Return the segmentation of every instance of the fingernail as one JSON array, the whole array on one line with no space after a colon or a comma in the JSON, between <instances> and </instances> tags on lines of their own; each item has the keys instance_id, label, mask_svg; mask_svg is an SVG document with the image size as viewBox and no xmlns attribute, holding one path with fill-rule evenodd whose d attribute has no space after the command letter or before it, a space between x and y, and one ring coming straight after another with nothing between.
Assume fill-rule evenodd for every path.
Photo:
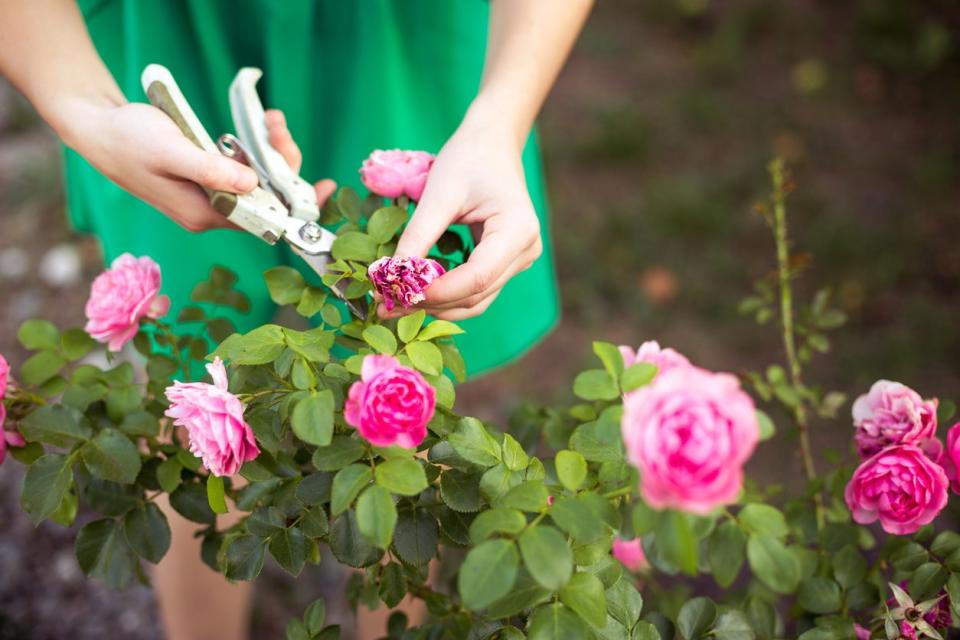
<instances>
[{"instance_id":1,"label":"fingernail","mask_svg":"<svg viewBox=\"0 0 960 640\"><path fill-rule=\"evenodd\" d=\"M234 183L234 186L241 191L248 191L253 189L257 182L256 174L250 168L242 168L238 170Z\"/></svg>"}]
</instances>

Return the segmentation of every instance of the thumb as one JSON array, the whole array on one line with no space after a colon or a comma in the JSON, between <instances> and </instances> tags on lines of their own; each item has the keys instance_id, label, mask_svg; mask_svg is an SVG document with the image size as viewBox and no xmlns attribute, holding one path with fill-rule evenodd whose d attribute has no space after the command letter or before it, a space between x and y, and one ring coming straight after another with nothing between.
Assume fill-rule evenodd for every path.
<instances>
[{"instance_id":1,"label":"thumb","mask_svg":"<svg viewBox=\"0 0 960 640\"><path fill-rule=\"evenodd\" d=\"M436 189L431 190L428 181L428 186L424 192L422 200L418 203L409 222L400 237L395 253L396 257L424 257L447 229L458 213L459 204L449 191Z\"/></svg>"},{"instance_id":2,"label":"thumb","mask_svg":"<svg viewBox=\"0 0 960 640\"><path fill-rule=\"evenodd\" d=\"M181 136L170 140L169 145L161 154L160 169L173 176L187 180L209 189L237 193L246 193L253 189L258 183L257 175L250 167L217 153L208 152L196 146L185 137Z\"/></svg>"}]
</instances>

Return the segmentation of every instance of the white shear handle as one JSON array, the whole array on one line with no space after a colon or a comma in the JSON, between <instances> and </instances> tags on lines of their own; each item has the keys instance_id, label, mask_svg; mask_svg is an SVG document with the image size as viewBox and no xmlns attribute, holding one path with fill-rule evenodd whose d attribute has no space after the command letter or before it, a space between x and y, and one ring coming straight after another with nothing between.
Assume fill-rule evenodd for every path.
<instances>
[{"instance_id":1,"label":"white shear handle","mask_svg":"<svg viewBox=\"0 0 960 640\"><path fill-rule=\"evenodd\" d=\"M285 202L292 217L308 221L319 219L319 207L314 187L303 180L292 170L283 157L269 142L264 110L255 87L262 74L260 69L246 66L238 72L230 86L229 95L231 111L238 137L246 148L263 168L268 175L262 176L269 184L261 185L271 190Z\"/></svg>"}]
</instances>

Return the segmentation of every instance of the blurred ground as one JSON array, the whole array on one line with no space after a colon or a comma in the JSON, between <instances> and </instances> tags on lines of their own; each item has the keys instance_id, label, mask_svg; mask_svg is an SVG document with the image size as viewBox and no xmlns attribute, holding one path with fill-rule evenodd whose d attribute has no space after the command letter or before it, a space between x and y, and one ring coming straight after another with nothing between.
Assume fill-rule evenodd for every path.
<instances>
[{"instance_id":1,"label":"blurred ground","mask_svg":"<svg viewBox=\"0 0 960 640\"><path fill-rule=\"evenodd\" d=\"M958 28L960 12L950 1L864 0L857 2L738 0L602 0L546 108L541 123L553 209L553 232L566 314L560 329L522 361L460 390L462 412L501 418L520 398L542 401L567 398L571 377L591 361L591 338L636 344L648 338L676 347L704 366L734 370L761 367L779 356L776 332L737 315L736 303L770 267L773 256L767 229L749 209L766 190L765 164L774 153L790 161L798 187L790 205L795 244L814 255L807 281L833 285L839 303L852 322L834 337L834 355L815 362L807 378L856 395L878 377L896 378L926 395L957 398L960 379L960 246L957 242L960 156ZM23 356L13 335L21 320L41 315L64 327L81 323L87 283L101 267L95 242L71 234L64 222L56 142L6 86L0 83L0 350L16 364ZM106 619L128 639L158 639L149 590L138 587L118 597L83 584L69 549L72 534L50 525L35 531L18 512L19 466L0 467L0 637L33 639L102 637ZM276 571L258 585L256 638L280 637L278 626L319 593L342 594L338 578L319 570L294 585ZM801 471L789 441L766 445L756 460L757 474L782 481ZM846 419L821 426L814 439L821 448L846 446ZM774 469L763 469L763 460L778 460Z\"/></svg>"}]
</instances>

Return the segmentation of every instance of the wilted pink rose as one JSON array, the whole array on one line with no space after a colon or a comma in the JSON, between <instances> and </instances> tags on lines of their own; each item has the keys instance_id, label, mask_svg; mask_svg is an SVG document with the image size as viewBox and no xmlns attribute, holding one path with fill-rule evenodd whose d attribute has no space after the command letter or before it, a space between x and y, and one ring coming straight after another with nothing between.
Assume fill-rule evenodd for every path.
<instances>
[{"instance_id":1,"label":"wilted pink rose","mask_svg":"<svg viewBox=\"0 0 960 640\"><path fill-rule=\"evenodd\" d=\"M233 476L245 462L255 459L260 454L251 427L243 420L244 406L238 398L229 392L225 368L219 357L205 367L215 383L182 383L177 381L164 392L171 404L165 415L174 419L174 424L186 428L191 452L202 459L204 466L215 476Z\"/></svg>"},{"instance_id":2,"label":"wilted pink rose","mask_svg":"<svg viewBox=\"0 0 960 640\"><path fill-rule=\"evenodd\" d=\"M942 467L929 459L920 448L914 445L896 445L888 448L861 463L845 490L845 499L855 521L861 524L869 524L879 519L884 530L888 533L900 535L910 534L932 521L946 505L948 494L948 479Z\"/></svg>"},{"instance_id":3,"label":"wilted pink rose","mask_svg":"<svg viewBox=\"0 0 960 640\"><path fill-rule=\"evenodd\" d=\"M425 186L426 180L435 158L432 154L422 151L396 150L376 150L364 161L360 171L362 182L372 192L387 198L397 198L404 195L413 201L419 201Z\"/></svg>"},{"instance_id":4,"label":"wilted pink rose","mask_svg":"<svg viewBox=\"0 0 960 640\"><path fill-rule=\"evenodd\" d=\"M436 393L418 371L402 366L394 357L383 355L368 355L363 359L361 379L351 386L344 409L345 420L358 429L360 435L374 445L382 447L396 445L406 448L416 448L425 438L427 431L426 426L433 416L435 408Z\"/></svg>"},{"instance_id":5,"label":"wilted pink rose","mask_svg":"<svg viewBox=\"0 0 960 640\"><path fill-rule=\"evenodd\" d=\"M657 366L659 373L678 366L690 366L689 360L682 354L671 348L662 349L657 341L646 341L635 351L629 346L621 345L619 349L623 359L625 368L642 361Z\"/></svg>"},{"instance_id":6,"label":"wilted pink rose","mask_svg":"<svg viewBox=\"0 0 960 640\"><path fill-rule=\"evenodd\" d=\"M136 258L127 252L114 260L110 268L99 275L92 284L90 296L86 304L85 312L88 319L85 329L93 338L108 345L109 350L118 351L137 334L142 317L159 318L166 314L171 303L167 296L160 295L161 277L159 266L149 257Z\"/></svg>"},{"instance_id":7,"label":"wilted pink rose","mask_svg":"<svg viewBox=\"0 0 960 640\"><path fill-rule=\"evenodd\" d=\"M854 632L856 640L870 640L870 634L871 636L870 630L857 623L854 623Z\"/></svg>"},{"instance_id":8,"label":"wilted pink rose","mask_svg":"<svg viewBox=\"0 0 960 640\"><path fill-rule=\"evenodd\" d=\"M646 502L656 509L671 508L704 515L717 507L736 501L742 486L742 467L753 451L760 435L753 400L741 389L737 377L724 373L714 373L692 366L670 368L658 375L650 385L625 395L622 431L629 461L641 472L640 490Z\"/></svg>"},{"instance_id":9,"label":"wilted pink rose","mask_svg":"<svg viewBox=\"0 0 960 640\"><path fill-rule=\"evenodd\" d=\"M614 537L612 544L612 555L631 572L636 572L649 566L639 538L628 540L622 539L618 537Z\"/></svg>"},{"instance_id":10,"label":"wilted pink rose","mask_svg":"<svg viewBox=\"0 0 960 640\"><path fill-rule=\"evenodd\" d=\"M941 598L923 616L923 620L935 628L942 628L950 626L952 622L952 618L950 610L950 600L946 591L941 591L937 596ZM891 609L898 607L897 599L892 597L887 600L887 607ZM900 582L898 586L907 593L909 582L905 580Z\"/></svg>"},{"instance_id":11,"label":"wilted pink rose","mask_svg":"<svg viewBox=\"0 0 960 640\"><path fill-rule=\"evenodd\" d=\"M913 625L904 619L900 621L900 630L901 638L908 640L917 640L918 636L916 630Z\"/></svg>"},{"instance_id":12,"label":"wilted pink rose","mask_svg":"<svg viewBox=\"0 0 960 640\"><path fill-rule=\"evenodd\" d=\"M936 414L937 399L923 401L918 393L901 383L884 380L879 380L873 384L868 393L860 396L853 404L852 411L855 429L855 442L862 458L868 458L890 445L907 444L918 444L922 441L934 437L937 426Z\"/></svg>"},{"instance_id":13,"label":"wilted pink rose","mask_svg":"<svg viewBox=\"0 0 960 640\"><path fill-rule=\"evenodd\" d=\"M425 290L434 280L445 273L445 269L436 261L428 258L410 257L406 258L390 257L382 257L368 266L368 275L375 289L382 297L388 312L398 305L407 308L422 302L425 298Z\"/></svg>"}]
</instances>

